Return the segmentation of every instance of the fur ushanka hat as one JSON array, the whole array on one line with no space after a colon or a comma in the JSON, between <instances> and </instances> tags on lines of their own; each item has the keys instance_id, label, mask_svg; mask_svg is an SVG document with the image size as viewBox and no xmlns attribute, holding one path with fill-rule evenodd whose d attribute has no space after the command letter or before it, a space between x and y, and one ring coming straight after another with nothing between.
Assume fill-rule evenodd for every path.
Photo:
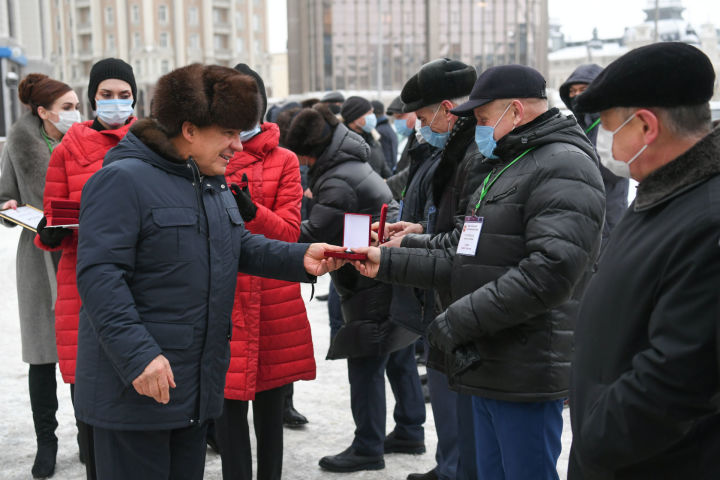
<instances>
[{"instance_id":1,"label":"fur ushanka hat","mask_svg":"<svg viewBox=\"0 0 720 480\"><path fill-rule=\"evenodd\" d=\"M337 118L324 103L318 103L312 108L302 109L295 117L292 121L288 129L285 139L286 147L298 155L307 155L318 158L322 153L331 143L334 131L339 123Z\"/></svg>"},{"instance_id":2,"label":"fur ushanka hat","mask_svg":"<svg viewBox=\"0 0 720 480\"><path fill-rule=\"evenodd\" d=\"M177 69L163 76L158 80L152 105L152 116L170 138L180 134L184 122L188 121L199 127L214 125L232 129L249 130L256 126L262 106L257 83L254 78L231 68L214 65L191 64Z\"/></svg>"}]
</instances>

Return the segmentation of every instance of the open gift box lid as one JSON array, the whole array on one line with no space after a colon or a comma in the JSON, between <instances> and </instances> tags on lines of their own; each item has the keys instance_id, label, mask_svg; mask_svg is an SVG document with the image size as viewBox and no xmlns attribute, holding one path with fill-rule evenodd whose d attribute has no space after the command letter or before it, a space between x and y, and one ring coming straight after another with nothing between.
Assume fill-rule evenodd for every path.
<instances>
[{"instance_id":1,"label":"open gift box lid","mask_svg":"<svg viewBox=\"0 0 720 480\"><path fill-rule=\"evenodd\" d=\"M355 253L351 249L358 247L366 247L370 246L371 240L371 230L372 216L368 214L345 213L344 218L343 245L347 250L344 252L325 251L323 256L357 260L366 260L368 255ZM382 206L380 224L384 226L387 209L387 205Z\"/></svg>"}]
</instances>

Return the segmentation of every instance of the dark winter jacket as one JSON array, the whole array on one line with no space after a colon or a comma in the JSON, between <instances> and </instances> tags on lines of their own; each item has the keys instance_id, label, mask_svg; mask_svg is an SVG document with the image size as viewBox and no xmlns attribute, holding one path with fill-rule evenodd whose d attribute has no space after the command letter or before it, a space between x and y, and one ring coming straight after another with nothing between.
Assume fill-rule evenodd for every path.
<instances>
[{"instance_id":1,"label":"dark winter jacket","mask_svg":"<svg viewBox=\"0 0 720 480\"><path fill-rule=\"evenodd\" d=\"M401 212L399 220L414 223L425 221L435 212L432 195L432 183L436 168L440 159L441 151L436 149L427 143L417 144L410 152L411 161L407 185L403 190L404 195L401 199ZM423 303L425 303L425 297L433 294L433 290L424 290L402 285L393 285L393 297L390 311L392 320L396 323L420 335L424 335L426 326L423 321Z\"/></svg>"},{"instance_id":2,"label":"dark winter jacket","mask_svg":"<svg viewBox=\"0 0 720 480\"><path fill-rule=\"evenodd\" d=\"M582 302L577 323L570 399L573 440L568 479L576 480L720 479L720 386L717 343L720 269L720 130L716 129L693 147L673 161L655 171L640 183L634 203L615 229L602 255Z\"/></svg>"},{"instance_id":3,"label":"dark winter jacket","mask_svg":"<svg viewBox=\"0 0 720 480\"><path fill-rule=\"evenodd\" d=\"M382 179L368 164L369 147L361 137L340 124L335 129L331 143L316 161L310 171L310 186L315 203L309 218L301 223L300 241L320 241L338 245L343 245L344 213L360 213L373 215L373 221L378 221L382 203L392 203L392 195ZM341 298L341 303L345 324L333 339L328 355L331 359L385 354L406 346L415 337L389 321L389 310L392 293L392 286L361 276L351 265L347 265L331 274L334 285ZM390 219L397 215L397 206L388 213Z\"/></svg>"},{"instance_id":4,"label":"dark winter jacket","mask_svg":"<svg viewBox=\"0 0 720 480\"><path fill-rule=\"evenodd\" d=\"M398 139L397 134L390 124L387 116L381 116L377 118L377 123L376 130L380 136L380 142L385 160L386 163L390 172L392 172L397 161Z\"/></svg>"},{"instance_id":5,"label":"dark winter jacket","mask_svg":"<svg viewBox=\"0 0 720 480\"><path fill-rule=\"evenodd\" d=\"M383 148L380 143L376 140L372 134L363 131L357 134L367 143L370 148L367 162L372 168L376 172L384 179L391 176L391 170L385 161L385 157L383 152Z\"/></svg>"},{"instance_id":6,"label":"dark winter jacket","mask_svg":"<svg viewBox=\"0 0 720 480\"><path fill-rule=\"evenodd\" d=\"M627 209L629 183L629 179L616 176L600 163L600 167L606 194L606 210L605 223L603 229L603 242L607 241L610 233ZM559 91L561 98L567 107L572 111L572 105L569 95L570 86L579 83L591 83L603 69L599 65L588 64L579 66L561 86ZM599 114L590 114L573 111L578 122L592 143L596 144L598 125L594 125L599 118Z\"/></svg>"},{"instance_id":7,"label":"dark winter jacket","mask_svg":"<svg viewBox=\"0 0 720 480\"><path fill-rule=\"evenodd\" d=\"M394 198L399 201L403 190L407 184L409 173L410 158L409 151L419 144L419 143L413 130L413 132L406 142L398 162L395 167L394 174L385 180L392 193Z\"/></svg>"},{"instance_id":8,"label":"dark winter jacket","mask_svg":"<svg viewBox=\"0 0 720 480\"><path fill-rule=\"evenodd\" d=\"M593 148L572 117L564 117L553 109L502 138L494 152L500 159L484 161L493 166L493 175L529 149L525 156L499 176L475 212L484 221L475 256L457 255L455 251L462 229L462 222L451 233L437 236L430 243L430 249L383 249L378 278L422 287L450 285L453 303L431 325L429 340L433 345L433 332L447 331L455 361L449 371L451 386L465 393L508 401L543 401L567 397L573 328L582 279L595 260L599 246L604 210L602 182ZM466 215L472 214L480 196L480 187L470 198Z\"/></svg>"},{"instance_id":9,"label":"dark winter jacket","mask_svg":"<svg viewBox=\"0 0 720 480\"><path fill-rule=\"evenodd\" d=\"M421 235L408 235L403 239L402 246L412 248L424 248L434 235L452 231L455 227L457 215L463 215L467 207L468 198L482 182L492 168L482 161L484 157L478 151L475 141L475 132L476 120L471 117L460 117L454 125L445 148L438 153L442 156L432 178L432 194L434 202L434 210L423 223L426 233ZM423 323L426 327L451 304L452 296L449 285L443 285L425 294L423 314ZM427 360L427 366L447 373L450 357L431 346Z\"/></svg>"},{"instance_id":10,"label":"dark winter jacket","mask_svg":"<svg viewBox=\"0 0 720 480\"><path fill-rule=\"evenodd\" d=\"M224 382L230 356L231 310L238 271L291 281L310 281L301 260L308 245L279 242L248 233L223 176L201 176L194 162L180 160L165 135L149 120L138 122L129 134L106 156L104 167L90 179L83 190L78 251L78 287L83 303L80 316L76 378L75 409L77 419L102 428L130 430L166 430L200 424L221 414ZM162 353L169 361L177 387L170 390L170 401L166 406L136 392L131 382L141 374L150 361Z\"/></svg>"}]
</instances>

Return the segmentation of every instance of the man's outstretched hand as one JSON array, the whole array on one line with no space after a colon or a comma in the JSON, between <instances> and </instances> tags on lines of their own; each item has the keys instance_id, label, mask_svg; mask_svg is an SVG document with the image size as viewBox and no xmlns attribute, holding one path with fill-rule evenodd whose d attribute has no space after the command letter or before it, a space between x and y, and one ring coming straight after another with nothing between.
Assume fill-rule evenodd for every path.
<instances>
[{"instance_id":1,"label":"man's outstretched hand","mask_svg":"<svg viewBox=\"0 0 720 480\"><path fill-rule=\"evenodd\" d=\"M380 248L376 247L359 247L353 249L354 252L360 254L366 254L368 258L365 260L353 260L352 263L356 270L364 276L371 278L375 278L378 273L380 263L381 253Z\"/></svg>"},{"instance_id":2,"label":"man's outstretched hand","mask_svg":"<svg viewBox=\"0 0 720 480\"><path fill-rule=\"evenodd\" d=\"M146 366L144 370L132 383L138 394L148 396L152 398L159 403L167 404L170 398L169 393L169 388L175 388L174 376L168 360L162 355L158 355Z\"/></svg>"},{"instance_id":3,"label":"man's outstretched hand","mask_svg":"<svg viewBox=\"0 0 720 480\"><path fill-rule=\"evenodd\" d=\"M337 270L345 264L346 260L338 258L324 256L324 251L330 251L343 252L347 249L341 246L337 246L323 243L312 243L308 248L305 253L303 261L305 269L309 275L320 276L331 271Z\"/></svg>"}]
</instances>

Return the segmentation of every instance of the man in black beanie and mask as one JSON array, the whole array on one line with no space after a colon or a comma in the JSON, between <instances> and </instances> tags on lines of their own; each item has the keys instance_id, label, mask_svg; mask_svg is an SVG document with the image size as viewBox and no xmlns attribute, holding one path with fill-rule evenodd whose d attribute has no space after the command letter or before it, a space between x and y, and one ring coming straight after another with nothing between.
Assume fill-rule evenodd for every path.
<instances>
[{"instance_id":1,"label":"man in black beanie and mask","mask_svg":"<svg viewBox=\"0 0 720 480\"><path fill-rule=\"evenodd\" d=\"M581 111L601 113L596 147L605 165L619 175L639 181L636 199L613 231L583 298L576 325L570 401L573 438L568 479L720 479L720 381L718 373L718 316L720 272L718 241L720 229L720 129L712 129L709 103L715 87L715 73L708 57L695 47L683 43L663 42L632 50L609 65L578 99Z\"/></svg>"},{"instance_id":2,"label":"man in black beanie and mask","mask_svg":"<svg viewBox=\"0 0 720 480\"><path fill-rule=\"evenodd\" d=\"M342 120L346 127L361 136L370 148L370 154L367 161L373 169L383 178L387 178L391 176L391 172L386 162L382 147L379 141L379 135L375 130L377 123L377 119L374 113L373 107L369 101L359 96L352 96L347 99L343 105L340 113Z\"/></svg>"},{"instance_id":3,"label":"man in black beanie and mask","mask_svg":"<svg viewBox=\"0 0 720 480\"><path fill-rule=\"evenodd\" d=\"M565 104L573 113L581 127L592 143L596 144L597 135L600 118L599 114L580 112L577 107L580 96L587 88L590 83L603 71L601 66L594 64L579 65L559 89L560 96ZM605 243L612 229L618 222L627 208L629 180L616 175L601 164L600 169L606 194L606 213L603 231L603 243Z\"/></svg>"}]
</instances>

